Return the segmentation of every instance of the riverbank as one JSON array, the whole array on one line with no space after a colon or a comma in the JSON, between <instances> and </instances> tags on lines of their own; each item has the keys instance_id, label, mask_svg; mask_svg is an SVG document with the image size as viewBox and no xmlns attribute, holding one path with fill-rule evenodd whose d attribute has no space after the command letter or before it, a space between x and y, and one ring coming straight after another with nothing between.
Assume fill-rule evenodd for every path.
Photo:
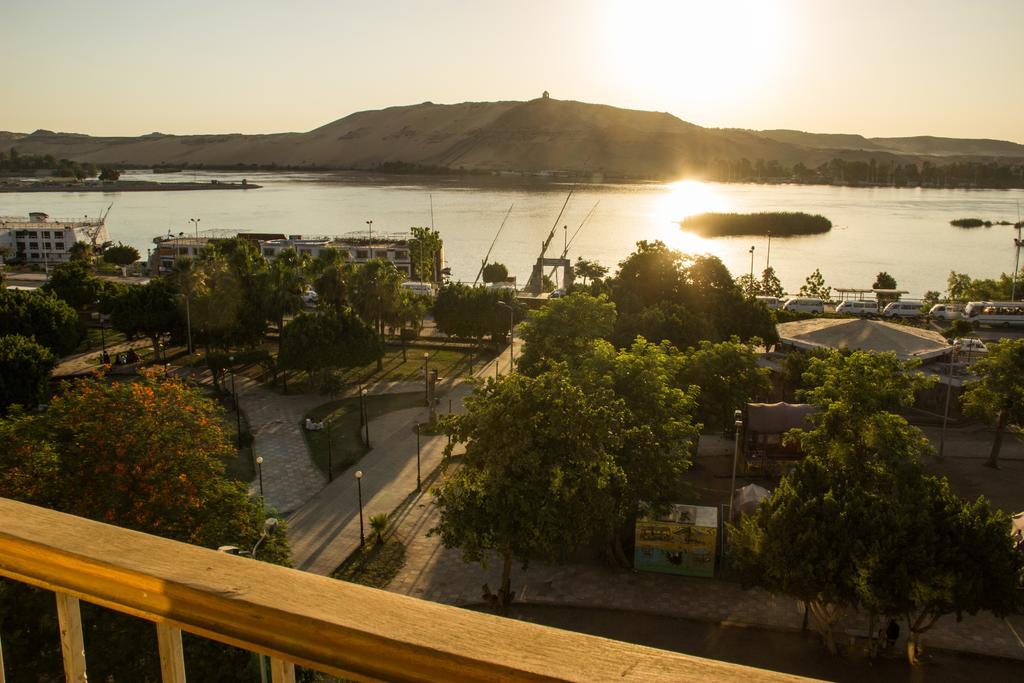
<instances>
[{"instance_id":1,"label":"riverbank","mask_svg":"<svg viewBox=\"0 0 1024 683\"><path fill-rule=\"evenodd\" d=\"M83 183L73 182L20 181L0 182L0 193L51 192L104 192L169 191L226 190L241 190L258 189L262 186L244 181L240 183L212 180L208 183L194 182L166 183L151 181L121 180L109 182L89 182Z\"/></svg>"}]
</instances>

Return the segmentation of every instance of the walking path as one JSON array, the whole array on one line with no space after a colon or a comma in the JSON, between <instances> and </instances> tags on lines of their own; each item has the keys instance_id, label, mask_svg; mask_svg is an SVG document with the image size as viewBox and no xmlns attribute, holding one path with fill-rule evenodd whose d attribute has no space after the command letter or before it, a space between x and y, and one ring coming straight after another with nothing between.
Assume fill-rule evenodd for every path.
<instances>
[{"instance_id":1,"label":"walking path","mask_svg":"<svg viewBox=\"0 0 1024 683\"><path fill-rule=\"evenodd\" d=\"M597 607L724 623L799 630L803 617L803 608L793 597L775 596L758 589L744 590L740 585L728 581L629 571L615 571L598 564L546 565L534 562L525 572L515 565L511 581L517 602L580 607ZM455 606L481 604L484 583L495 591L500 582L500 561L491 562L488 569L462 561L460 551L442 548L439 538L426 535L438 522L439 512L430 493L426 491L411 503L398 521L395 533L406 544L406 563L386 590ZM1004 621L984 612L957 623L954 616L945 616L922 638L926 647L935 647L1024 660L1024 617L1016 616ZM841 632L863 636L867 631L867 618L854 614L843 622ZM907 627L901 625L905 639Z\"/></svg>"},{"instance_id":2,"label":"walking path","mask_svg":"<svg viewBox=\"0 0 1024 683\"><path fill-rule=\"evenodd\" d=\"M357 464L335 476L334 480L288 517L288 536L295 567L327 576L345 561L360 544L359 487L353 473L362 471L361 487L364 534L368 528L368 516L382 512L390 514L416 490L416 443L415 424L428 422L428 408L424 407L393 412L370 421L369 429L372 447ZM421 440L421 475L424 480L440 465L446 437L422 435ZM446 395L442 396L439 413L447 412L447 399L451 399L453 412L463 411L463 399L473 390L467 382L452 382ZM478 371L477 377L494 376L496 361L500 372L508 372L508 353L503 353ZM370 391L410 390L412 383L404 382Z\"/></svg>"},{"instance_id":3,"label":"walking path","mask_svg":"<svg viewBox=\"0 0 1024 683\"><path fill-rule=\"evenodd\" d=\"M298 395L282 396L241 375L235 375L235 383L241 409L249 423L254 439L254 454L263 458L259 475L250 488L256 494L262 493L266 505L281 514L286 514L298 508L327 483L326 478L314 464L299 425L307 412L325 401L321 395Z\"/></svg>"}]
</instances>

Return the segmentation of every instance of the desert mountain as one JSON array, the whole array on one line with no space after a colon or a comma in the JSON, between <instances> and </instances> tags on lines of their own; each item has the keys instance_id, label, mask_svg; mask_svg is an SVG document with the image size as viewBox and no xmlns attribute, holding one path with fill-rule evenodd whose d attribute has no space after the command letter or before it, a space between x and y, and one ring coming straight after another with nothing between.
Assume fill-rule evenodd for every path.
<instances>
[{"instance_id":1,"label":"desert mountain","mask_svg":"<svg viewBox=\"0 0 1024 683\"><path fill-rule=\"evenodd\" d=\"M367 169L389 162L488 171L563 172L605 175L609 177L662 178L697 172L717 160L760 159L814 166L835 157L906 161L929 157L1024 157L1024 145L992 140L962 140L942 138L866 138L856 135L827 135L784 130L758 131L702 128L666 113L623 109L602 105L542 98L525 102L477 102L446 105L428 103L355 113L309 132L262 135L170 135L154 133L138 137L99 137L39 130L31 134L0 133L0 147L15 146L21 153L44 154L86 162L132 166L179 165L221 167L240 165Z\"/></svg>"}]
</instances>

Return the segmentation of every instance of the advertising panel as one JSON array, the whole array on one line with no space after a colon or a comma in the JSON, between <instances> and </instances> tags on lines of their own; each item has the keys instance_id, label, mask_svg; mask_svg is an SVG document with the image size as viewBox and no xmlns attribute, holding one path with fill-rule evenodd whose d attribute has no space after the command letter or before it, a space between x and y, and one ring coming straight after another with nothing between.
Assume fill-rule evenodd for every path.
<instances>
[{"instance_id":1,"label":"advertising panel","mask_svg":"<svg viewBox=\"0 0 1024 683\"><path fill-rule=\"evenodd\" d=\"M654 518L642 518L637 520L634 565L639 570L694 576L713 577L716 551L718 514L717 508L676 504L664 515Z\"/></svg>"}]
</instances>

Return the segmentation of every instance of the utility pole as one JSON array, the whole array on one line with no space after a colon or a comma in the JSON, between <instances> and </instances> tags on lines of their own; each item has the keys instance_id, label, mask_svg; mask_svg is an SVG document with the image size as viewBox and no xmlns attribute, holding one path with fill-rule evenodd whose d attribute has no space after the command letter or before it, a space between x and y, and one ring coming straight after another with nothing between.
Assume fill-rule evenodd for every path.
<instances>
[{"instance_id":1,"label":"utility pole","mask_svg":"<svg viewBox=\"0 0 1024 683\"><path fill-rule=\"evenodd\" d=\"M771 239L772 235L771 231L767 231L767 236L768 242L767 247L766 270L770 267L770 259Z\"/></svg>"}]
</instances>

